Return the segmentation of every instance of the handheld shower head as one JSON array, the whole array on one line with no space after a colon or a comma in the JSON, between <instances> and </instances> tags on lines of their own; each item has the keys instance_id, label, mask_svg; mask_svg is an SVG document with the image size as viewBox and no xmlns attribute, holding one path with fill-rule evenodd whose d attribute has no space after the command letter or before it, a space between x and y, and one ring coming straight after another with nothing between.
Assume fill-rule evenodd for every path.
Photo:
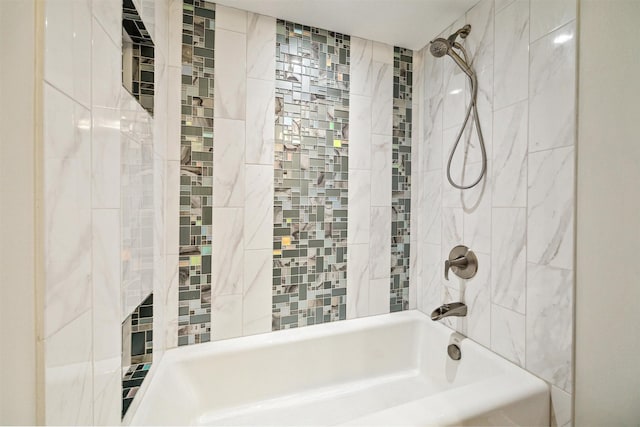
<instances>
[{"instance_id":1,"label":"handheld shower head","mask_svg":"<svg viewBox=\"0 0 640 427\"><path fill-rule=\"evenodd\" d=\"M450 42L446 39L441 38L437 38L431 41L430 47L430 51L433 56L438 58L443 56L448 53L452 46Z\"/></svg>"},{"instance_id":2,"label":"handheld shower head","mask_svg":"<svg viewBox=\"0 0 640 427\"><path fill-rule=\"evenodd\" d=\"M454 61L469 77L473 77L473 71L464 59L459 56L453 49L454 47L464 52L464 48L456 42L450 42L451 36L449 39L437 38L430 42L430 52L434 57L438 58L449 55ZM466 58L466 53L464 53L464 54Z\"/></svg>"}]
</instances>

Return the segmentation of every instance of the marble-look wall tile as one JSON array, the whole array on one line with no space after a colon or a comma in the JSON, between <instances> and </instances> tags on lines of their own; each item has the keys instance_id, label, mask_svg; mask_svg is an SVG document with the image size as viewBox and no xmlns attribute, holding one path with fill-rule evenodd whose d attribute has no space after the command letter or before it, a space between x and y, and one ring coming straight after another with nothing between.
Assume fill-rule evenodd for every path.
<instances>
[{"instance_id":1,"label":"marble-look wall tile","mask_svg":"<svg viewBox=\"0 0 640 427\"><path fill-rule=\"evenodd\" d=\"M563 391L552 385L551 390L551 427L572 427L572 398L570 394Z\"/></svg>"},{"instance_id":2,"label":"marble-look wall tile","mask_svg":"<svg viewBox=\"0 0 640 427\"><path fill-rule=\"evenodd\" d=\"M121 93L120 88L122 84L122 55L121 48L113 42L101 26L94 18L92 35L93 41L93 47L91 53L92 66L91 81L91 101L92 107L101 107L118 109L119 104L119 98Z\"/></svg>"},{"instance_id":3,"label":"marble-look wall tile","mask_svg":"<svg viewBox=\"0 0 640 427\"><path fill-rule=\"evenodd\" d=\"M425 65L424 56L428 53L427 48L413 51L413 79L412 102L412 160L411 177L412 189L410 202L414 212L420 213L425 212L425 194L421 179L424 175L422 161L424 144L422 139L424 122L423 117L425 91L424 86ZM418 242L422 220L422 216L414 214L411 219L409 273L409 310L415 310L418 306L418 291L422 282L422 271L420 259L421 255L421 248Z\"/></svg>"},{"instance_id":4,"label":"marble-look wall tile","mask_svg":"<svg viewBox=\"0 0 640 427\"><path fill-rule=\"evenodd\" d=\"M349 244L364 244L369 243L370 237L370 226L371 192L371 172L367 170L357 170L351 169L349 172L349 184L348 203L349 209L347 239Z\"/></svg>"},{"instance_id":5,"label":"marble-look wall tile","mask_svg":"<svg viewBox=\"0 0 640 427\"><path fill-rule=\"evenodd\" d=\"M420 245L421 251L422 276L423 278L422 295L420 295L417 308L425 313L430 314L434 309L440 305L443 273L442 266L443 264L440 245L428 244Z\"/></svg>"},{"instance_id":6,"label":"marble-look wall tile","mask_svg":"<svg viewBox=\"0 0 640 427\"><path fill-rule=\"evenodd\" d=\"M153 203L152 207L153 213L153 286L152 290L154 298L158 299L159 303L153 305L153 322L152 326L154 331L163 331L166 324L165 305L161 302L165 300L166 286L166 281L165 276L166 270L165 263L166 259L165 244L165 202L166 180L166 163L163 157L155 153L153 156ZM163 357L165 349L165 336L162 332L153 337L153 360L157 362ZM163 136L156 134L154 141L154 146ZM162 150L163 155L165 150Z\"/></svg>"},{"instance_id":7,"label":"marble-look wall tile","mask_svg":"<svg viewBox=\"0 0 640 427\"><path fill-rule=\"evenodd\" d=\"M93 296L93 355L95 361L114 358L119 360L121 351L120 296L120 209L94 209L92 217L92 236L91 234L93 272L92 276ZM119 366L119 362L115 367Z\"/></svg>"},{"instance_id":8,"label":"marble-look wall tile","mask_svg":"<svg viewBox=\"0 0 640 427\"><path fill-rule=\"evenodd\" d=\"M273 166L269 165L245 165L245 172L246 178L244 208L244 241L245 249L271 249L273 244L273 201L272 201L274 189L273 172Z\"/></svg>"},{"instance_id":9,"label":"marble-look wall tile","mask_svg":"<svg viewBox=\"0 0 640 427\"><path fill-rule=\"evenodd\" d=\"M393 126L393 87L389 82L393 81L393 65L390 63L386 63L374 61L373 66L373 78L374 84L372 100L372 115L371 119L372 127L372 133L380 135L391 135ZM393 50L391 47L390 60L393 61Z\"/></svg>"},{"instance_id":10,"label":"marble-look wall tile","mask_svg":"<svg viewBox=\"0 0 640 427\"><path fill-rule=\"evenodd\" d=\"M44 389L44 394L46 401L44 417L45 423L49 425L93 425L93 393L91 309L88 309L44 340L44 367L46 374Z\"/></svg>"},{"instance_id":11,"label":"marble-look wall tile","mask_svg":"<svg viewBox=\"0 0 640 427\"><path fill-rule=\"evenodd\" d=\"M246 90L246 34L222 29L216 29L215 38L215 82L214 115L216 119L221 118L240 120L245 120ZM218 25L219 19L215 19Z\"/></svg>"},{"instance_id":12,"label":"marble-look wall tile","mask_svg":"<svg viewBox=\"0 0 640 427\"><path fill-rule=\"evenodd\" d=\"M527 200L527 156L528 106L527 100L494 112L494 125L493 176L493 190L492 195L494 207L525 207Z\"/></svg>"},{"instance_id":13,"label":"marble-look wall tile","mask_svg":"<svg viewBox=\"0 0 640 427\"><path fill-rule=\"evenodd\" d=\"M236 32L245 33L247 30L247 12L243 10L225 6L223 5L216 5L216 30L224 29Z\"/></svg>"},{"instance_id":14,"label":"marble-look wall tile","mask_svg":"<svg viewBox=\"0 0 640 427\"><path fill-rule=\"evenodd\" d=\"M442 179L442 170L436 170L434 171L426 172L423 179L421 180L421 184L424 188L425 196L423 210L420 216L420 226L419 231L423 240L428 243L441 245L442 239L442 190L443 186Z\"/></svg>"},{"instance_id":15,"label":"marble-look wall tile","mask_svg":"<svg viewBox=\"0 0 640 427\"><path fill-rule=\"evenodd\" d=\"M528 168L529 172L528 209L528 239L527 258L529 262L568 269L573 269L574 240L573 235L574 187L573 183L574 171L574 151L573 147L562 148L529 154Z\"/></svg>"},{"instance_id":16,"label":"marble-look wall tile","mask_svg":"<svg viewBox=\"0 0 640 427\"><path fill-rule=\"evenodd\" d=\"M121 414L122 374L120 357L115 357L117 358L94 362L93 369L93 421L92 425L118 425L121 421Z\"/></svg>"},{"instance_id":17,"label":"marble-look wall tile","mask_svg":"<svg viewBox=\"0 0 640 427\"><path fill-rule=\"evenodd\" d=\"M213 228L212 245L217 254L212 260L212 295L216 296L236 294L241 296L243 285L243 270L244 248L243 230L244 214L242 208L213 208Z\"/></svg>"},{"instance_id":18,"label":"marble-look wall tile","mask_svg":"<svg viewBox=\"0 0 640 427\"><path fill-rule=\"evenodd\" d=\"M120 50L122 41L122 2L119 0L92 0L91 4L93 16L106 32L112 41Z\"/></svg>"},{"instance_id":19,"label":"marble-look wall tile","mask_svg":"<svg viewBox=\"0 0 640 427\"><path fill-rule=\"evenodd\" d=\"M441 243L443 252L443 256L442 260L447 259L450 251L456 246L462 244L463 240L463 233L464 211L460 208L442 208L442 239Z\"/></svg>"},{"instance_id":20,"label":"marble-look wall tile","mask_svg":"<svg viewBox=\"0 0 640 427\"><path fill-rule=\"evenodd\" d=\"M350 319L369 315L369 243L363 244L353 244L349 246L347 257L347 263L348 267L347 272L347 319Z\"/></svg>"},{"instance_id":21,"label":"marble-look wall tile","mask_svg":"<svg viewBox=\"0 0 640 427\"><path fill-rule=\"evenodd\" d=\"M86 107L90 107L91 99L91 74L86 70L91 70L91 49L92 33L91 0L50 0L45 3L45 25L44 77L46 81Z\"/></svg>"},{"instance_id":22,"label":"marble-look wall tile","mask_svg":"<svg viewBox=\"0 0 640 427\"><path fill-rule=\"evenodd\" d=\"M246 163L268 165L273 165L274 153L274 144L275 126L274 122L275 100L275 78L273 75L271 80L260 80L252 78L247 79L246 135L245 158Z\"/></svg>"},{"instance_id":23,"label":"marble-look wall tile","mask_svg":"<svg viewBox=\"0 0 640 427\"><path fill-rule=\"evenodd\" d=\"M575 21L549 34L531 45L530 56L529 113L529 151L536 151L573 145L575 137L576 62Z\"/></svg>"},{"instance_id":24,"label":"marble-look wall tile","mask_svg":"<svg viewBox=\"0 0 640 427\"><path fill-rule=\"evenodd\" d=\"M494 208L492 216L492 246L491 269L493 273L493 277L491 293L493 302L521 314L525 314L526 284L526 243L527 217L525 208Z\"/></svg>"},{"instance_id":25,"label":"marble-look wall tile","mask_svg":"<svg viewBox=\"0 0 640 427\"><path fill-rule=\"evenodd\" d=\"M463 195L469 197L468 200L463 197L463 207L464 211L463 220L463 240L466 245L475 251L489 253L491 252L491 217L492 213L490 189L486 183L488 178L484 177L482 183L472 189L464 190ZM481 165L475 164L473 168L468 166L467 169L470 175L475 177L480 174ZM472 194L474 191L478 192L476 196Z\"/></svg>"},{"instance_id":26,"label":"marble-look wall tile","mask_svg":"<svg viewBox=\"0 0 640 427\"><path fill-rule=\"evenodd\" d=\"M215 148L213 152L213 207L242 207L245 201L245 174L244 165L245 121L216 118L214 122Z\"/></svg>"},{"instance_id":27,"label":"marble-look wall tile","mask_svg":"<svg viewBox=\"0 0 640 427\"><path fill-rule=\"evenodd\" d=\"M473 35L466 38L465 43L470 52L471 61L477 76L478 84L477 105L480 124L487 156L490 162L493 150L493 116L494 80L494 51L495 45L494 41L495 23L494 2L490 0L483 0L466 13L466 22L473 27ZM481 153L477 129L473 126L470 143L466 146L468 162L481 161ZM467 78L466 93L470 94L470 84ZM471 98L468 94L467 101Z\"/></svg>"},{"instance_id":28,"label":"marble-look wall tile","mask_svg":"<svg viewBox=\"0 0 640 427\"><path fill-rule=\"evenodd\" d=\"M369 315L376 315L389 313L390 309L389 298L389 278L372 279L369 282Z\"/></svg>"},{"instance_id":29,"label":"marble-look wall tile","mask_svg":"<svg viewBox=\"0 0 640 427\"><path fill-rule=\"evenodd\" d=\"M45 84L44 95L44 154L45 158L44 173L44 257L46 277L44 303L44 336L49 336L89 309L91 305L91 200L91 163L90 112L56 90Z\"/></svg>"},{"instance_id":30,"label":"marble-look wall tile","mask_svg":"<svg viewBox=\"0 0 640 427\"><path fill-rule=\"evenodd\" d=\"M181 68L170 66L167 70L167 83L168 87L167 96L167 121L166 125L167 143L166 159L173 161L180 161L180 148L181 132Z\"/></svg>"},{"instance_id":31,"label":"marble-look wall tile","mask_svg":"<svg viewBox=\"0 0 640 427\"><path fill-rule=\"evenodd\" d=\"M275 18L257 14L249 13L247 21L247 77L252 78L270 81L275 80L275 52L274 47L276 43L276 25Z\"/></svg>"},{"instance_id":32,"label":"marble-look wall tile","mask_svg":"<svg viewBox=\"0 0 640 427\"><path fill-rule=\"evenodd\" d=\"M576 18L576 12L577 0L533 0L530 5L530 36L532 42L553 31Z\"/></svg>"},{"instance_id":33,"label":"marble-look wall tile","mask_svg":"<svg viewBox=\"0 0 640 427\"><path fill-rule=\"evenodd\" d=\"M512 3L513 3L514 0L495 0L495 9L496 13L497 13Z\"/></svg>"},{"instance_id":34,"label":"marble-look wall tile","mask_svg":"<svg viewBox=\"0 0 640 427\"><path fill-rule=\"evenodd\" d=\"M248 335L271 332L272 310L271 302L272 290L272 248L267 249L251 250L246 250L244 260L244 284L242 306L243 319L242 326L242 333L244 336ZM216 325L213 326L215 331Z\"/></svg>"},{"instance_id":35,"label":"marble-look wall tile","mask_svg":"<svg viewBox=\"0 0 640 427\"><path fill-rule=\"evenodd\" d=\"M421 164L424 168L424 171L438 170L443 168L442 160L443 154L443 143L442 138L444 98L444 85L443 71L444 61L439 60L428 53L425 57L424 107L424 122L422 135L425 142L424 149L424 156L420 157Z\"/></svg>"},{"instance_id":36,"label":"marble-look wall tile","mask_svg":"<svg viewBox=\"0 0 640 427\"><path fill-rule=\"evenodd\" d=\"M182 63L182 48L183 18L183 0L169 0L168 21L168 45L167 64L171 67L181 67ZM169 104L169 109L171 109L171 104ZM100 2L101 0L93 0ZM169 86L170 90L173 86Z\"/></svg>"},{"instance_id":37,"label":"marble-look wall tile","mask_svg":"<svg viewBox=\"0 0 640 427\"><path fill-rule=\"evenodd\" d=\"M93 369L93 425L113 425L120 422L121 366L121 327L120 318L121 314L120 301L120 209L94 209L92 221L93 297L92 313Z\"/></svg>"},{"instance_id":38,"label":"marble-look wall tile","mask_svg":"<svg viewBox=\"0 0 640 427\"><path fill-rule=\"evenodd\" d=\"M166 288L163 301L166 321L165 340L166 349L174 348L178 346L178 316L179 294L179 257L177 253L167 253L165 266L166 270L165 276L166 282Z\"/></svg>"},{"instance_id":39,"label":"marble-look wall tile","mask_svg":"<svg viewBox=\"0 0 640 427\"><path fill-rule=\"evenodd\" d=\"M371 206L386 206L391 207L391 194L392 164L392 137L374 134L372 137L371 170L376 172L371 175Z\"/></svg>"},{"instance_id":40,"label":"marble-look wall tile","mask_svg":"<svg viewBox=\"0 0 640 427\"><path fill-rule=\"evenodd\" d=\"M120 160L121 152L120 129L120 113L118 109L108 109L95 107L92 111L92 130L91 147L92 151L91 180L92 188L91 195L93 208L120 208L120 177L121 167Z\"/></svg>"},{"instance_id":41,"label":"marble-look wall tile","mask_svg":"<svg viewBox=\"0 0 640 427\"><path fill-rule=\"evenodd\" d=\"M516 0L496 14L495 23L495 70L494 74L495 82L494 105L497 110L527 98L528 92L529 44L529 0Z\"/></svg>"},{"instance_id":42,"label":"marble-look wall tile","mask_svg":"<svg viewBox=\"0 0 640 427\"><path fill-rule=\"evenodd\" d=\"M370 170L372 165L371 163L372 151L372 137L371 133L372 125L372 97L350 94L349 105L350 112L349 131L349 169L359 169Z\"/></svg>"},{"instance_id":43,"label":"marble-look wall tile","mask_svg":"<svg viewBox=\"0 0 640 427\"><path fill-rule=\"evenodd\" d=\"M462 191L451 186L448 181L447 174L447 168L448 160L456 140L459 130L456 126L442 131L442 148L441 152L442 156L442 166L439 170L442 175L442 180L443 184L442 191L442 207L462 207ZM454 181L460 183L465 183L468 181L462 179L466 169L464 162L464 149L457 149L451 162L450 171L451 176ZM460 145L464 144L460 141Z\"/></svg>"},{"instance_id":44,"label":"marble-look wall tile","mask_svg":"<svg viewBox=\"0 0 640 427\"><path fill-rule=\"evenodd\" d=\"M237 295L221 295L213 297L211 312L212 317L211 324L211 329L212 339L213 341L237 337L242 335L243 319L243 297L241 293Z\"/></svg>"},{"instance_id":45,"label":"marble-look wall tile","mask_svg":"<svg viewBox=\"0 0 640 427\"><path fill-rule=\"evenodd\" d=\"M463 283L460 287L463 292L461 292L461 299L468 307L468 314L465 319L466 323L464 333L470 338L486 347L490 347L491 337L491 320L492 316L491 291L492 269L485 267L490 264L490 255L475 251L479 264L486 268L479 268L477 274L472 279L466 280L454 278ZM444 261L440 260L440 269Z\"/></svg>"},{"instance_id":46,"label":"marble-look wall tile","mask_svg":"<svg viewBox=\"0 0 640 427\"><path fill-rule=\"evenodd\" d=\"M455 126L457 132L464 119L467 105L466 101L467 95L466 91L467 77L456 64L444 63L444 89L443 112L443 128L448 129Z\"/></svg>"},{"instance_id":47,"label":"marble-look wall tile","mask_svg":"<svg viewBox=\"0 0 640 427\"><path fill-rule=\"evenodd\" d=\"M387 310L389 305L388 296L388 282L390 273L391 263L390 252L391 254L391 207L371 207L370 229L376 231L371 236L369 247L370 254L369 255L370 262L369 267L370 279L381 279L383 278L387 280L387 291L386 296ZM370 296L373 297L374 290L370 288Z\"/></svg>"},{"instance_id":48,"label":"marble-look wall tile","mask_svg":"<svg viewBox=\"0 0 640 427\"><path fill-rule=\"evenodd\" d=\"M168 86L168 68L162 59L156 57L154 68L154 112L153 118L154 134L153 151L164 159L166 155L168 142L167 137L168 113L166 106L167 106L169 95Z\"/></svg>"},{"instance_id":49,"label":"marble-look wall tile","mask_svg":"<svg viewBox=\"0 0 640 427\"><path fill-rule=\"evenodd\" d=\"M350 56L351 60L350 69L350 102L353 103L354 95L371 97L373 93L373 41L363 39L356 37L351 37L351 49ZM353 120L353 115L350 119ZM351 120L351 125L354 123Z\"/></svg>"},{"instance_id":50,"label":"marble-look wall tile","mask_svg":"<svg viewBox=\"0 0 640 427\"><path fill-rule=\"evenodd\" d=\"M494 304L492 307L491 320L491 349L504 357L520 366L525 367L525 316Z\"/></svg>"},{"instance_id":51,"label":"marble-look wall tile","mask_svg":"<svg viewBox=\"0 0 640 427\"><path fill-rule=\"evenodd\" d=\"M387 44L373 41L372 44L372 61L385 64L393 65L394 51L393 46ZM374 78L375 80L375 73Z\"/></svg>"},{"instance_id":52,"label":"marble-look wall tile","mask_svg":"<svg viewBox=\"0 0 640 427\"><path fill-rule=\"evenodd\" d=\"M167 254L179 254L179 239L180 203L179 199L180 195L180 165L178 161L166 161L166 187L165 210L165 242Z\"/></svg>"},{"instance_id":53,"label":"marble-look wall tile","mask_svg":"<svg viewBox=\"0 0 640 427\"><path fill-rule=\"evenodd\" d=\"M409 310L413 310L417 309L417 291L420 281L420 277L418 267L419 262L418 253L418 247L417 240L410 242L412 249L410 256L410 275L409 298Z\"/></svg>"},{"instance_id":54,"label":"marble-look wall tile","mask_svg":"<svg viewBox=\"0 0 640 427\"><path fill-rule=\"evenodd\" d=\"M529 263L527 267L526 339L526 368L537 375L570 394L572 390L572 329L573 307L573 276L572 271L553 267L533 264Z\"/></svg>"}]
</instances>

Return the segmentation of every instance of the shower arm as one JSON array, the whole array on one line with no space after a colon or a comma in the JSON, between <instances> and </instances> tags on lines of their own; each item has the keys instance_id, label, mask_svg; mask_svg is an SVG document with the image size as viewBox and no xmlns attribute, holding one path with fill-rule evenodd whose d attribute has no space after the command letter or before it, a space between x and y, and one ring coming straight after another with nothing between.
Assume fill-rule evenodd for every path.
<instances>
[{"instance_id":1,"label":"shower arm","mask_svg":"<svg viewBox=\"0 0 640 427\"><path fill-rule=\"evenodd\" d=\"M463 46L456 42L452 45L463 53L465 68L460 64L461 58L454 52L450 50L449 54L465 73L470 81L472 94L471 99L467 108L464 121L456 138L456 142L452 148L448 161L447 168L447 177L450 184L456 188L462 190L471 188L475 186L481 181L485 174L487 165L486 150L484 146L484 141L477 112L477 107L476 103L478 87L476 74L472 72L468 72L470 69L468 57L466 51ZM451 176L451 163L453 158L453 154L457 147L468 122L472 109L474 110L474 119L478 133L478 137L481 142L480 146L482 158L482 168L478 178L471 185L459 185L454 182Z\"/></svg>"}]
</instances>

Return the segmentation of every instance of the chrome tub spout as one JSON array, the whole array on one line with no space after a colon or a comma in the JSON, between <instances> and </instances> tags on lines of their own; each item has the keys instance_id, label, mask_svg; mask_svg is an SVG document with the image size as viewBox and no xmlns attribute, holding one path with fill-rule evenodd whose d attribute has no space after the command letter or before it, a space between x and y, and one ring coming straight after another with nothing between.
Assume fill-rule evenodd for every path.
<instances>
[{"instance_id":1,"label":"chrome tub spout","mask_svg":"<svg viewBox=\"0 0 640 427\"><path fill-rule=\"evenodd\" d=\"M453 316L458 317L462 317L467 315L467 307L464 303L460 302L455 302L453 303L445 304L435 309L431 314L431 318L434 322L443 318Z\"/></svg>"}]
</instances>

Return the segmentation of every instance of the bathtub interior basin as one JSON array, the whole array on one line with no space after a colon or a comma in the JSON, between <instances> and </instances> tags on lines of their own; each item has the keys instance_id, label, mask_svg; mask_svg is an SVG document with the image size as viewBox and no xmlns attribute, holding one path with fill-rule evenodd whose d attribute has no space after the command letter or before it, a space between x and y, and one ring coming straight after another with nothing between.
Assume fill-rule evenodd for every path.
<instances>
[{"instance_id":1,"label":"bathtub interior basin","mask_svg":"<svg viewBox=\"0 0 640 427\"><path fill-rule=\"evenodd\" d=\"M432 321L419 311L404 312L345 321L169 350L157 366L131 419L131 425L549 425L549 390L545 382L471 341ZM447 346L452 343L459 346L462 356L458 362L447 355Z\"/></svg>"}]
</instances>

